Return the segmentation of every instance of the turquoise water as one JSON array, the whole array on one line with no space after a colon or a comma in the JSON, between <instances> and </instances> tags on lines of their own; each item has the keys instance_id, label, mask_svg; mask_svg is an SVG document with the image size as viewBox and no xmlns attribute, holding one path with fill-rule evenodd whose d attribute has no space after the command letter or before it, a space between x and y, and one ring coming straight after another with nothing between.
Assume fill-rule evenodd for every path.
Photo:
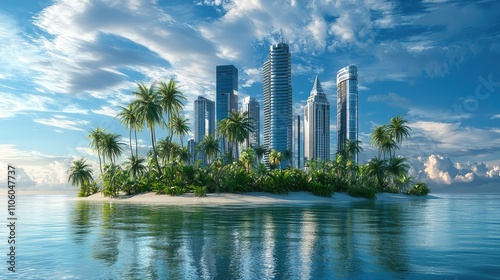
<instances>
[{"instance_id":1,"label":"turquoise water","mask_svg":"<svg viewBox=\"0 0 500 280\"><path fill-rule=\"evenodd\" d=\"M7 279L393 279L498 279L500 272L500 195L474 194L439 195L432 199L384 201L339 202L331 205L322 204L269 206L164 206L119 204L76 201L69 196L55 195L27 195L18 197L18 218L16 232L16 273L8 273L6 264L8 249L6 238L0 238L0 252L3 257L0 278ZM1 207L6 209L5 197L1 197ZM7 237L4 225L0 235ZM6 218L4 213L0 218L5 225Z\"/></svg>"}]
</instances>

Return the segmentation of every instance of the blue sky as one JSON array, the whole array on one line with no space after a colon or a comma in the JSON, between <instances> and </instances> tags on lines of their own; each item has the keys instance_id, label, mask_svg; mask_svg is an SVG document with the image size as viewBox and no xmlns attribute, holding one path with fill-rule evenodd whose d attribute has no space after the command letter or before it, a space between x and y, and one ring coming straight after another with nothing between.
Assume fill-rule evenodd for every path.
<instances>
[{"instance_id":1,"label":"blue sky","mask_svg":"<svg viewBox=\"0 0 500 280\"><path fill-rule=\"evenodd\" d=\"M364 149L361 160L369 159L376 152L369 146L369 133L374 126L386 123L397 114L404 115L411 123L413 137L405 143L400 152L412 162L412 175L433 185L498 185L500 174L500 4L496 1L448 1L444 0L398 1L353 0L349 1L288 1L240 0L235 2L222 0L172 1L111 0L79 1L24 1L3 1L0 5L0 126L0 163L18 165L22 186L38 188L67 188L67 169L73 159L83 156L95 164L97 158L88 148L88 129L99 127L122 134L127 143L128 132L115 118L118 107L133 100L132 92L138 82L149 83L173 78L178 81L188 99L184 114L192 120L192 102L199 94L214 100L216 65L233 64L239 69L239 97L252 96L262 100L262 63L268 59L269 45L277 41L281 30L292 51L292 74L294 110L301 114L317 74L332 106L332 147L335 147L335 78L337 70L349 64L357 65L359 73L359 130ZM141 136L142 151L146 151L150 142L146 131ZM164 137L166 133L159 131L157 136Z\"/></svg>"}]
</instances>

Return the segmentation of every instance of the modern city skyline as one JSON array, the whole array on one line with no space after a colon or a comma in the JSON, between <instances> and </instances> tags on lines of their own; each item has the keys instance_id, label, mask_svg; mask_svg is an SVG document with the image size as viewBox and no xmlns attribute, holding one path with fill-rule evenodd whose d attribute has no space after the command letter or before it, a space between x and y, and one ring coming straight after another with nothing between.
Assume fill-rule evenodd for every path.
<instances>
[{"instance_id":1,"label":"modern city skyline","mask_svg":"<svg viewBox=\"0 0 500 280\"><path fill-rule=\"evenodd\" d=\"M327 97L322 88L318 76L316 76L315 81L306 105L304 108L304 156L305 160L328 160L330 153L330 106Z\"/></svg>"},{"instance_id":2,"label":"modern city skyline","mask_svg":"<svg viewBox=\"0 0 500 280\"><path fill-rule=\"evenodd\" d=\"M236 112L238 109L238 69L233 65L217 65L216 68L216 121L217 123L221 120L228 117L230 112Z\"/></svg>"},{"instance_id":3,"label":"modern city skyline","mask_svg":"<svg viewBox=\"0 0 500 280\"><path fill-rule=\"evenodd\" d=\"M252 122L254 130L250 134L245 144L246 148L252 147L252 148L260 146L260 103L253 97L248 96L242 99L242 102L240 110L242 112L248 112L248 117Z\"/></svg>"},{"instance_id":4,"label":"modern city skyline","mask_svg":"<svg viewBox=\"0 0 500 280\"><path fill-rule=\"evenodd\" d=\"M340 69L337 73L337 150L338 154L343 152L347 140L355 141L358 140L358 78L357 67L353 65L349 65ZM357 155L353 155L353 160L357 162Z\"/></svg>"},{"instance_id":5,"label":"modern city skyline","mask_svg":"<svg viewBox=\"0 0 500 280\"><path fill-rule=\"evenodd\" d=\"M263 138L265 148L269 151L274 150L283 153L287 150L292 150L292 94L291 71L291 53L288 45L282 41L270 46L269 59L263 65L263 88L264 110L264 129ZM264 162L268 164L268 155L264 155ZM287 164L285 160L282 160L281 165L283 168Z\"/></svg>"},{"instance_id":6,"label":"modern city skyline","mask_svg":"<svg viewBox=\"0 0 500 280\"><path fill-rule=\"evenodd\" d=\"M3 1L0 7L1 33L4 43L0 66L0 119L5 132L0 139L1 163L18 163L25 188L75 189L67 183L67 170L75 158L86 157L95 174L99 173L99 157L89 147L88 130L99 128L120 134L127 146L130 130L121 124L117 114L134 99L139 83L149 86L154 82L167 82L173 78L187 99L182 114L189 120L190 132L184 138L194 137L194 101L201 95L216 102L216 65L233 64L238 70L238 97L254 96L263 106L262 64L269 57L269 46L279 42L280 27L293 55L293 114L301 115L317 73L331 105L331 156L336 153L336 71L352 63L358 67L358 138L363 149L357 161L364 164L379 153L370 143L370 133L375 126L387 124L392 116L401 115L410 122L411 136L398 153L407 158L414 176L433 184L498 184L500 180L500 114L498 107L500 100L500 53L498 20L500 15L500 1L438 1L418 0L409 5L404 1L338 1L333 5L327 1L306 1L299 5L294 1L132 1L86 1L60 0L55 1ZM137 131L138 154L146 155L151 146L150 130ZM158 139L170 134L164 126L156 126ZM128 155L124 153L116 162L124 162ZM454 15L475 15L464 20ZM180 143L181 139L175 134L171 140ZM264 129L261 124L261 144Z\"/></svg>"}]
</instances>

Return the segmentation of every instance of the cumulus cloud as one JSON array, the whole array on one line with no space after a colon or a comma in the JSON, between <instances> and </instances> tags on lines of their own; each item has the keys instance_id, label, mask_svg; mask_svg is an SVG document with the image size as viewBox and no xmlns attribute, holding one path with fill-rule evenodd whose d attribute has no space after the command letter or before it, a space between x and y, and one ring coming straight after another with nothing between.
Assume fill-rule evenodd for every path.
<instances>
[{"instance_id":1,"label":"cumulus cloud","mask_svg":"<svg viewBox=\"0 0 500 280\"><path fill-rule=\"evenodd\" d=\"M432 154L427 157L420 157L416 160L411 162L409 173L412 176L417 180L428 182L430 184L440 186L447 185L447 186L465 183L467 185L475 186L479 184L486 184L490 182L498 182L495 180L500 179L500 166L496 165L489 167L484 163L471 162L461 163L460 162L454 163L449 157L438 154Z\"/></svg>"}]
</instances>

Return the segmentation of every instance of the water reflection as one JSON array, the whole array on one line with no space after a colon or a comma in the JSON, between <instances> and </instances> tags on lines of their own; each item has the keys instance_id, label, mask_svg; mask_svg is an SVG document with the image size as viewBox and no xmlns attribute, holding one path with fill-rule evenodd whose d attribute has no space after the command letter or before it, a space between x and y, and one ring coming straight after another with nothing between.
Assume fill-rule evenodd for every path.
<instances>
[{"instance_id":1,"label":"water reflection","mask_svg":"<svg viewBox=\"0 0 500 280\"><path fill-rule=\"evenodd\" d=\"M252 207L227 206L209 207L176 207L79 202L74 209L71 221L76 243L91 242L91 257L109 268L108 274L127 279L141 278L156 279L324 279L359 277L361 272L380 269L404 277L409 270L407 229L403 226L405 217L401 215L404 205L399 203L389 204L370 202L340 206L312 205L308 206Z\"/></svg>"}]
</instances>

